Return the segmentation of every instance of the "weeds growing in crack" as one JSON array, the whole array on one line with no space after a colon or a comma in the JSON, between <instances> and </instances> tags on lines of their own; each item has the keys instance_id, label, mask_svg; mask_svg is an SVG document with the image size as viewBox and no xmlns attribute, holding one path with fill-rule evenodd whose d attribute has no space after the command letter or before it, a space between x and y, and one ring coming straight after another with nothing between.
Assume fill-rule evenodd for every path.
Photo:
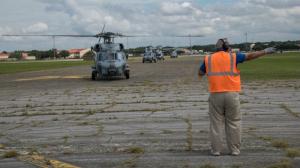
<instances>
[{"instance_id":1,"label":"weeds growing in crack","mask_svg":"<svg viewBox=\"0 0 300 168\"><path fill-rule=\"evenodd\" d=\"M78 126L84 126L89 125L89 122L85 121L80 123L79 122Z\"/></svg>"},{"instance_id":2,"label":"weeds growing in crack","mask_svg":"<svg viewBox=\"0 0 300 168\"><path fill-rule=\"evenodd\" d=\"M125 152L133 154L142 154L146 151L141 147L131 147L127 149L126 148Z\"/></svg>"},{"instance_id":3,"label":"weeds growing in crack","mask_svg":"<svg viewBox=\"0 0 300 168\"><path fill-rule=\"evenodd\" d=\"M192 128L192 124L190 120L190 117L186 118L183 118L184 122L187 124L186 137L187 135L186 140L187 146L187 150L190 151L192 150L193 140Z\"/></svg>"},{"instance_id":4,"label":"weeds growing in crack","mask_svg":"<svg viewBox=\"0 0 300 168\"><path fill-rule=\"evenodd\" d=\"M216 166L210 163L207 163L201 166L199 167L202 168L218 168Z\"/></svg>"},{"instance_id":5,"label":"weeds growing in crack","mask_svg":"<svg viewBox=\"0 0 300 168\"><path fill-rule=\"evenodd\" d=\"M273 147L277 148L286 149L289 145L287 141L281 140L272 140L271 143Z\"/></svg>"},{"instance_id":6,"label":"weeds growing in crack","mask_svg":"<svg viewBox=\"0 0 300 168\"><path fill-rule=\"evenodd\" d=\"M291 161L287 159L284 159L282 160L277 163L267 166L267 168L292 168L293 167Z\"/></svg>"},{"instance_id":7,"label":"weeds growing in crack","mask_svg":"<svg viewBox=\"0 0 300 168\"><path fill-rule=\"evenodd\" d=\"M94 115L96 112L96 110L94 109L89 109L87 113L87 115Z\"/></svg>"},{"instance_id":8,"label":"weeds growing in crack","mask_svg":"<svg viewBox=\"0 0 300 168\"><path fill-rule=\"evenodd\" d=\"M67 135L63 137L64 141L64 144L67 144L69 137L68 135Z\"/></svg>"},{"instance_id":9,"label":"weeds growing in crack","mask_svg":"<svg viewBox=\"0 0 300 168\"><path fill-rule=\"evenodd\" d=\"M136 163L138 159L140 156L141 155L136 155L138 156L134 156L133 158L126 160L123 162L122 163L122 167L133 168L137 167L137 163Z\"/></svg>"},{"instance_id":10,"label":"weeds growing in crack","mask_svg":"<svg viewBox=\"0 0 300 168\"><path fill-rule=\"evenodd\" d=\"M17 153L17 151L13 150L9 151L7 151L3 154L3 158L11 158L16 157L20 154Z\"/></svg>"},{"instance_id":11,"label":"weeds growing in crack","mask_svg":"<svg viewBox=\"0 0 300 168\"><path fill-rule=\"evenodd\" d=\"M53 120L51 121L58 121L58 118L56 117L51 119Z\"/></svg>"},{"instance_id":12,"label":"weeds growing in crack","mask_svg":"<svg viewBox=\"0 0 300 168\"><path fill-rule=\"evenodd\" d=\"M299 118L299 114L295 112L294 112L285 104L281 104L280 107L282 108L287 112L295 117Z\"/></svg>"},{"instance_id":13,"label":"weeds growing in crack","mask_svg":"<svg viewBox=\"0 0 300 168\"><path fill-rule=\"evenodd\" d=\"M264 141L271 141L273 138L269 136L261 136L258 138Z\"/></svg>"},{"instance_id":14,"label":"weeds growing in crack","mask_svg":"<svg viewBox=\"0 0 300 168\"><path fill-rule=\"evenodd\" d=\"M287 149L286 150L286 156L291 158L300 157L300 149L293 148L289 148Z\"/></svg>"},{"instance_id":15,"label":"weeds growing in crack","mask_svg":"<svg viewBox=\"0 0 300 168\"><path fill-rule=\"evenodd\" d=\"M259 139L270 142L273 147L285 150L286 154L286 156L292 158L296 157L300 157L300 149L296 148L288 148L289 146L288 142L284 140L278 140L277 138L277 140L271 137L267 136L262 136L257 138L259 138Z\"/></svg>"}]
</instances>

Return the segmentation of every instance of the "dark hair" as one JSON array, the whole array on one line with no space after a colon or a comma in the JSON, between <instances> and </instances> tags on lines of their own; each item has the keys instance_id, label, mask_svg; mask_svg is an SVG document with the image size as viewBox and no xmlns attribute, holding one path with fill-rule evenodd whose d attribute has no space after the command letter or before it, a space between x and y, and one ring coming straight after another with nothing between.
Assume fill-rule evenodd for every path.
<instances>
[{"instance_id":1,"label":"dark hair","mask_svg":"<svg viewBox=\"0 0 300 168\"><path fill-rule=\"evenodd\" d=\"M230 47L229 48L229 44L226 39L226 41L223 39L219 39L223 42L222 47L222 48L224 51L228 51Z\"/></svg>"}]
</instances>

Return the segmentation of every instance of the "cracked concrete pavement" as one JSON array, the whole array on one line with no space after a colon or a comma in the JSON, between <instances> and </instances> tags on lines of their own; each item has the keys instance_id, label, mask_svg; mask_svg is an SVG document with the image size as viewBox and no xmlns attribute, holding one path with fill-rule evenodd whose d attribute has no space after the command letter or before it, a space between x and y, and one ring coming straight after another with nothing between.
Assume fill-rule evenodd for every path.
<instances>
[{"instance_id":1,"label":"cracked concrete pavement","mask_svg":"<svg viewBox=\"0 0 300 168\"><path fill-rule=\"evenodd\" d=\"M241 105L243 133L241 155L236 157L226 155L227 150L224 146L223 156L215 157L209 155L209 148L208 129L209 125L207 100L208 96L206 79L199 81L197 77L197 70L199 63L200 57L184 57L154 64L143 64L139 61L130 61L132 75L130 79L116 79L104 81L93 81L89 80L90 70L88 66L75 67L52 70L4 75L0 75L0 142L3 146L0 150L0 156L9 150L14 150L21 154L28 155L33 152L54 159L81 167L199 167L206 164L218 167L266 167L276 163L283 159L287 159L293 167L300 167L300 157L291 158L286 156L286 149L273 147L272 142L278 139L287 144L289 148L300 149L300 80L264 81L243 81L243 92L241 92ZM0 160L0 167L36 167L31 164L15 158L2 158Z\"/></svg>"}]
</instances>

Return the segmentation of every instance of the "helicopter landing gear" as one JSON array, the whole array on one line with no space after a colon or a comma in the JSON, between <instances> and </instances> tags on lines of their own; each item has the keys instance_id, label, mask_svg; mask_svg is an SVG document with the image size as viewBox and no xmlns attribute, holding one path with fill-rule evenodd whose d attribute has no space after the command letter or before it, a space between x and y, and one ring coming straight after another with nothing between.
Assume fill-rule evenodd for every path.
<instances>
[{"instance_id":1,"label":"helicopter landing gear","mask_svg":"<svg viewBox=\"0 0 300 168\"><path fill-rule=\"evenodd\" d=\"M95 71L93 71L91 77L92 80L96 80L97 74L97 72Z\"/></svg>"},{"instance_id":2,"label":"helicopter landing gear","mask_svg":"<svg viewBox=\"0 0 300 168\"><path fill-rule=\"evenodd\" d=\"M126 79L129 79L130 78L130 74L129 71L125 71L125 75Z\"/></svg>"}]
</instances>

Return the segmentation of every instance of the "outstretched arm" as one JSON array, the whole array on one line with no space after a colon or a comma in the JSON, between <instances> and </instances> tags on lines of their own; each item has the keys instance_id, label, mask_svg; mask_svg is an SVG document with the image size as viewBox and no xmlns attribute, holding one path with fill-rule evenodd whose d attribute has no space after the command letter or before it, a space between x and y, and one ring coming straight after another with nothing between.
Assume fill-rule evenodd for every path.
<instances>
[{"instance_id":1,"label":"outstretched arm","mask_svg":"<svg viewBox=\"0 0 300 168\"><path fill-rule=\"evenodd\" d=\"M267 54L271 54L277 51L276 50L274 47L269 47L271 48L267 48L263 50L255 52L247 53L246 55L246 59L247 61L252 60L258 58Z\"/></svg>"},{"instance_id":2,"label":"outstretched arm","mask_svg":"<svg viewBox=\"0 0 300 168\"><path fill-rule=\"evenodd\" d=\"M265 55L266 54L263 50L261 51L254 52L248 53L246 55L246 61L252 60L260 57Z\"/></svg>"},{"instance_id":3,"label":"outstretched arm","mask_svg":"<svg viewBox=\"0 0 300 168\"><path fill-rule=\"evenodd\" d=\"M203 61L201 66L200 67L198 71L198 78L201 79L205 74L205 68L206 70L205 66L205 62Z\"/></svg>"}]
</instances>

